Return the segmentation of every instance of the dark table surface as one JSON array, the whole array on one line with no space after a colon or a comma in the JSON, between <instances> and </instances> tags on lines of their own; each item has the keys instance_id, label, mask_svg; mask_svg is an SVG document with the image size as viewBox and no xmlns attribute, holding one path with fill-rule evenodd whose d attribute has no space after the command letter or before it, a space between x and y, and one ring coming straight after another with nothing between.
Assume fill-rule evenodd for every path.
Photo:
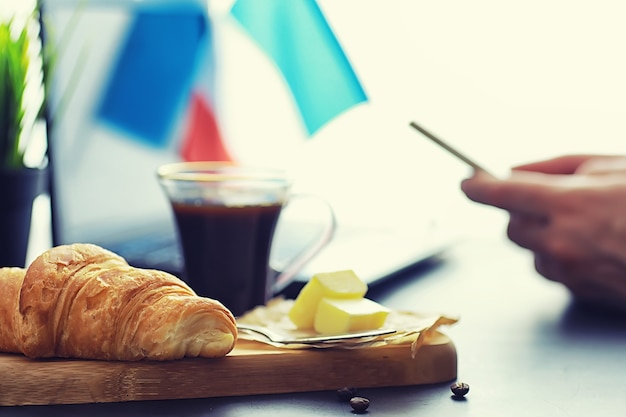
<instances>
[{"instance_id":1,"label":"dark table surface","mask_svg":"<svg viewBox=\"0 0 626 417\"><path fill-rule=\"evenodd\" d=\"M626 413L626 318L609 313L591 310L572 302L567 292L558 284L547 281L534 272L530 254L513 246L500 236L484 236L460 242L446 253L441 263L432 267L411 270L382 286L371 290L367 296L394 308L460 315L461 321L443 331L454 341L458 352L458 380L470 384L470 391L464 401L453 400L448 383L425 386L361 389L359 393L371 400L368 416L448 415L453 416L617 416ZM188 400L79 405L0 407L0 416L58 416L71 414L95 416L307 416L330 416L353 415L348 404L338 401L334 391L293 394Z\"/></svg>"}]
</instances>

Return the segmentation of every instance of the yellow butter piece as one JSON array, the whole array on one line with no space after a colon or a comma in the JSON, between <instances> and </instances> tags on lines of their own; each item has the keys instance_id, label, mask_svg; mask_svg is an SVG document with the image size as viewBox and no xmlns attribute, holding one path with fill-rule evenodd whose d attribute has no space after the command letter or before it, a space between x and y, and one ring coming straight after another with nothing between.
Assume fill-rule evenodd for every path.
<instances>
[{"instance_id":1,"label":"yellow butter piece","mask_svg":"<svg viewBox=\"0 0 626 417\"><path fill-rule=\"evenodd\" d=\"M372 300L366 298L354 299L341 299L323 298L319 303L316 315L314 321L314 328L318 333L327 334L340 334L352 332L377 329L383 326L389 313L389 309Z\"/></svg>"},{"instance_id":2,"label":"yellow butter piece","mask_svg":"<svg viewBox=\"0 0 626 417\"><path fill-rule=\"evenodd\" d=\"M358 299L363 298L367 291L367 285L351 270L343 270L339 271L329 272L315 274L302 289L295 300L293 305L288 314L289 318L298 328L305 329L313 328L316 312L321 299L325 297L340 299Z\"/></svg>"}]
</instances>

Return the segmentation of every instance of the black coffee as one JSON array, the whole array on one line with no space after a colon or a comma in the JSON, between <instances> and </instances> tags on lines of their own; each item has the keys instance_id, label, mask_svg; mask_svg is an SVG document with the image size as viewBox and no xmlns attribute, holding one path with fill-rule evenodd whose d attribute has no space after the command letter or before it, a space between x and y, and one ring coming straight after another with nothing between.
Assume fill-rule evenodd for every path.
<instances>
[{"instance_id":1,"label":"black coffee","mask_svg":"<svg viewBox=\"0 0 626 417\"><path fill-rule=\"evenodd\" d=\"M185 280L199 295L220 300L236 317L258 305L264 304L272 295L272 282L270 282L269 259L272 238L282 208L280 204L257 206L230 207L222 206L199 206L174 203L173 208L177 223L185 261Z\"/></svg>"}]
</instances>

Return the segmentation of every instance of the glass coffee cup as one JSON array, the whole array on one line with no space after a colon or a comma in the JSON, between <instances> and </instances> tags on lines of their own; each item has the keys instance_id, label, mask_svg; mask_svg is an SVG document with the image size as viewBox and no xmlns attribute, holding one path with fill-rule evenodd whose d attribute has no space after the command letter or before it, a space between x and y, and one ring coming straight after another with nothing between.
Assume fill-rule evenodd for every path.
<instances>
[{"instance_id":1,"label":"glass coffee cup","mask_svg":"<svg viewBox=\"0 0 626 417\"><path fill-rule=\"evenodd\" d=\"M157 171L158 180L170 203L175 219L185 265L183 278L198 295L213 298L221 302L237 316L259 305L263 305L280 289L286 286L303 266L309 261L331 240L335 230L335 217L330 205L318 197L290 193L291 181L283 171L269 168L244 166L226 162L181 162L161 166ZM311 243L277 275L270 268L270 255L277 223L285 207L296 199L311 199L322 200L324 204L326 222L323 233Z\"/></svg>"}]
</instances>

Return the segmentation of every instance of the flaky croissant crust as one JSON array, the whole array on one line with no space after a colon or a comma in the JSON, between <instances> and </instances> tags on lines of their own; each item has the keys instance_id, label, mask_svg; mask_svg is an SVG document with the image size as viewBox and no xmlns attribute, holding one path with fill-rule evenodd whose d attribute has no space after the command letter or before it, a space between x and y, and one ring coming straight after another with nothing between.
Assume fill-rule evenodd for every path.
<instances>
[{"instance_id":1,"label":"flaky croissant crust","mask_svg":"<svg viewBox=\"0 0 626 417\"><path fill-rule=\"evenodd\" d=\"M231 312L216 300L197 296L183 281L165 272L133 268L121 257L96 245L86 244L56 246L37 257L22 275L17 268L0 268L0 285L12 288L13 300L2 299L0 310L0 326L13 329L9 332L1 331L0 350L18 352L34 358L56 357L135 361L143 359L170 360L185 357L223 357L234 348L237 336L236 322Z\"/></svg>"}]
</instances>

